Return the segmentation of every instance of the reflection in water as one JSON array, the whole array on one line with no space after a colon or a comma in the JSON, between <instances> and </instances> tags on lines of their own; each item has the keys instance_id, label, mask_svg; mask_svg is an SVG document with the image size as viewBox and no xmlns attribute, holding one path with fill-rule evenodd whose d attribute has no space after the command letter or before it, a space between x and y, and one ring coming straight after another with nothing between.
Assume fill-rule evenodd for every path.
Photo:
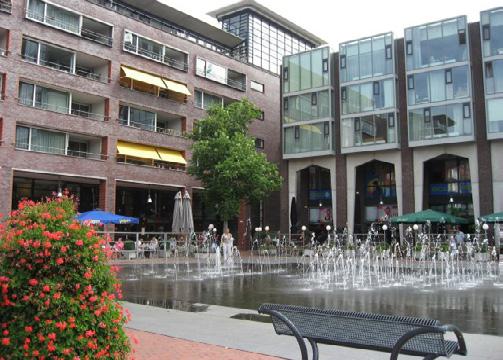
<instances>
[{"instance_id":1,"label":"reflection in water","mask_svg":"<svg viewBox=\"0 0 503 360\"><path fill-rule=\"evenodd\" d=\"M476 285L447 287L423 286L392 286L369 289L350 289L330 288L314 285L298 274L298 270L294 266L256 271L246 267L243 272L221 272L219 276L205 277L199 276L198 269L189 264L177 265L169 264L151 265L127 265L120 268L119 277L123 282L124 299L137 302L148 298L150 304L163 303L174 299L191 303L211 304L249 309L255 309L263 302L284 303L317 307L388 314L399 314L437 319L444 323L453 323L460 327L464 332L503 335L503 284L499 278L496 282L486 282Z\"/></svg>"}]
</instances>

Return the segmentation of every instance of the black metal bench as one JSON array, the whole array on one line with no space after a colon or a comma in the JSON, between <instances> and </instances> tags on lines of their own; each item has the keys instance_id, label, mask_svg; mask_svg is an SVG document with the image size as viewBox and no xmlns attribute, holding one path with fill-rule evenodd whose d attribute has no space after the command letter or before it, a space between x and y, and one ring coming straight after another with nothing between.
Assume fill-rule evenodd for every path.
<instances>
[{"instance_id":1,"label":"black metal bench","mask_svg":"<svg viewBox=\"0 0 503 360\"><path fill-rule=\"evenodd\" d=\"M463 336L460 330L453 325L443 325L438 321L411 317L328 310L289 305L269 304L262 304L257 312L270 315L277 334L295 336L300 348L303 360L308 360L308 353L304 339L308 340L312 348L313 360L317 360L319 356L317 344L326 344L373 350L391 353L390 360L397 360L399 353L416 356L421 356L426 360L431 360L442 356L449 357L454 354L466 356L467 352ZM453 331L458 341L444 340L444 333Z\"/></svg>"}]
</instances>

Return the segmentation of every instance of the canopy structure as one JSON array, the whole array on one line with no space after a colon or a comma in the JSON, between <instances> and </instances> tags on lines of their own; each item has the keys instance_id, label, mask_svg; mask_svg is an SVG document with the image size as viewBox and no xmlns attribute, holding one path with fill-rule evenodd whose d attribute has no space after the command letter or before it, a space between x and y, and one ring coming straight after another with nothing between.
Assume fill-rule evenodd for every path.
<instances>
[{"instance_id":1,"label":"canopy structure","mask_svg":"<svg viewBox=\"0 0 503 360\"><path fill-rule=\"evenodd\" d=\"M503 212L498 212L500 213L496 213L490 214L480 217L480 220L487 223L503 223Z\"/></svg>"},{"instance_id":2,"label":"canopy structure","mask_svg":"<svg viewBox=\"0 0 503 360\"><path fill-rule=\"evenodd\" d=\"M190 96L191 94L186 85L179 83L173 81L162 77L131 68L123 65L121 69L125 77L135 81L141 82L147 84L152 85L161 89L169 90L180 94Z\"/></svg>"},{"instance_id":3,"label":"canopy structure","mask_svg":"<svg viewBox=\"0 0 503 360\"><path fill-rule=\"evenodd\" d=\"M115 214L99 210L93 210L76 215L76 220L83 222L89 222L93 224L138 224L140 219L133 217L128 217Z\"/></svg>"},{"instance_id":4,"label":"canopy structure","mask_svg":"<svg viewBox=\"0 0 503 360\"><path fill-rule=\"evenodd\" d=\"M177 163L185 165L187 164L187 162L184 158L180 152L172 150L160 148L156 148L157 151L162 161L173 163Z\"/></svg>"},{"instance_id":5,"label":"canopy structure","mask_svg":"<svg viewBox=\"0 0 503 360\"><path fill-rule=\"evenodd\" d=\"M466 219L449 214L428 209L423 211L412 213L407 214L390 218L390 222L395 223L418 224L423 224L427 222L435 223L450 224L467 224L468 222Z\"/></svg>"},{"instance_id":6,"label":"canopy structure","mask_svg":"<svg viewBox=\"0 0 503 360\"><path fill-rule=\"evenodd\" d=\"M139 144L126 142L122 141L117 141L117 151L119 155L129 156L144 159L174 163L185 165L188 164L181 152L164 148L154 147L146 145Z\"/></svg>"}]
</instances>

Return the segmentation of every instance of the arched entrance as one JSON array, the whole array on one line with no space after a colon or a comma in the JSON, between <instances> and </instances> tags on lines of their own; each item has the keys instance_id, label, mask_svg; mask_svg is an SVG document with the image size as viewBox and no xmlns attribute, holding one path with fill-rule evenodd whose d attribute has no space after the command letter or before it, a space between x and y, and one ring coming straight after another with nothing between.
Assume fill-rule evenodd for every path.
<instances>
[{"instance_id":1,"label":"arched entrance","mask_svg":"<svg viewBox=\"0 0 503 360\"><path fill-rule=\"evenodd\" d=\"M423 209L431 209L452 214L472 220L474 214L469 159L449 154L445 154L424 162L424 174Z\"/></svg>"},{"instance_id":2,"label":"arched entrance","mask_svg":"<svg viewBox=\"0 0 503 360\"><path fill-rule=\"evenodd\" d=\"M320 232L328 225L333 225L332 202L332 194L330 170L319 166L310 166L297 172L297 190L296 188L297 199L298 221L299 225L306 225L311 231Z\"/></svg>"},{"instance_id":3,"label":"arched entrance","mask_svg":"<svg viewBox=\"0 0 503 360\"><path fill-rule=\"evenodd\" d=\"M374 160L356 167L356 183L355 204L354 233L366 233L371 223L383 221L392 216L398 215L398 207L396 190L395 169L394 165L390 163Z\"/></svg>"}]
</instances>

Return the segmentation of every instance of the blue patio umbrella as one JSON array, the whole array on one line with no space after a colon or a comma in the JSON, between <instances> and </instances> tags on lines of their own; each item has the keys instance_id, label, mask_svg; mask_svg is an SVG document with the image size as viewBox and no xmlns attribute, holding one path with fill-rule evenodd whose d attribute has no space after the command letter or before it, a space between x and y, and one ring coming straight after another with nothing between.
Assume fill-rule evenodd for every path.
<instances>
[{"instance_id":1,"label":"blue patio umbrella","mask_svg":"<svg viewBox=\"0 0 503 360\"><path fill-rule=\"evenodd\" d=\"M93 224L138 224L140 219L133 217L129 217L123 216L100 210L93 210L86 212L82 213L76 216L76 220L83 222L87 221Z\"/></svg>"}]
</instances>

